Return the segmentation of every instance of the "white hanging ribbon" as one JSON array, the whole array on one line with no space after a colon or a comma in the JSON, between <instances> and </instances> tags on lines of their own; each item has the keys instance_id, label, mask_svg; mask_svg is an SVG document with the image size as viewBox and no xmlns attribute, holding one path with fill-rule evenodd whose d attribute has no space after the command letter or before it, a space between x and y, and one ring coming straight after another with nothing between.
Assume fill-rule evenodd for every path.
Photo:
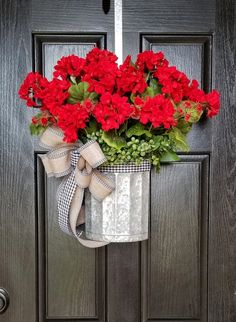
<instances>
[{"instance_id":1,"label":"white hanging ribbon","mask_svg":"<svg viewBox=\"0 0 236 322\"><path fill-rule=\"evenodd\" d=\"M123 32L122 13L122 0L114 0L114 16L115 34L115 54L117 55L118 59L118 65L121 65L123 62Z\"/></svg>"}]
</instances>

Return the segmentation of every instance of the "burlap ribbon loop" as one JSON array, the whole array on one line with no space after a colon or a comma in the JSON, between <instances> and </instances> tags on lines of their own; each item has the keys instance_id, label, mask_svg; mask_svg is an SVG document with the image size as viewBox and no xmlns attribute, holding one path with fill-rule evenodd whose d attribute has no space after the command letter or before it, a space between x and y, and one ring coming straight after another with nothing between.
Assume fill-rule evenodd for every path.
<instances>
[{"instance_id":1,"label":"burlap ribbon loop","mask_svg":"<svg viewBox=\"0 0 236 322\"><path fill-rule=\"evenodd\" d=\"M60 177L70 175L60 185L57 196L58 202L59 224L62 230L67 233L74 236L85 246L93 248L103 246L108 242L102 242L87 240L81 226L85 221L85 214L82 205L84 193L84 189L88 188L95 198L101 201L115 189L114 183L105 175L99 172L96 168L100 165L107 161L99 145L96 141L90 141L84 145L80 144L65 144L63 141L63 134L58 128L50 127L42 134L40 141L40 146L51 149L47 154L41 157L46 172L48 176Z\"/></svg>"}]
</instances>

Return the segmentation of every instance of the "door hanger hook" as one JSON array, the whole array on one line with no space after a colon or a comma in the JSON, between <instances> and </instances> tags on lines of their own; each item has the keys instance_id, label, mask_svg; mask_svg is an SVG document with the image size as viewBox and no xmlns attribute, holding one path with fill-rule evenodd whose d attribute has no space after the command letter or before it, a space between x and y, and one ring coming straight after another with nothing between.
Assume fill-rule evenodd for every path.
<instances>
[{"instance_id":1,"label":"door hanger hook","mask_svg":"<svg viewBox=\"0 0 236 322\"><path fill-rule=\"evenodd\" d=\"M102 2L103 10L105 14L108 14L110 10L110 0L103 0Z\"/></svg>"}]
</instances>

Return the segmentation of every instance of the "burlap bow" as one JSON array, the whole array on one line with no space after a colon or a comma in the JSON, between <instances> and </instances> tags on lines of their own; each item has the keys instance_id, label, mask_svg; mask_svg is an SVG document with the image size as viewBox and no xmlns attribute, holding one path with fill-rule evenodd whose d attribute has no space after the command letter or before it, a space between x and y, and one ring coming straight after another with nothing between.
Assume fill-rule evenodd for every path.
<instances>
[{"instance_id":1,"label":"burlap bow","mask_svg":"<svg viewBox=\"0 0 236 322\"><path fill-rule=\"evenodd\" d=\"M63 134L57 127L50 127L41 135L40 142L41 146L51 150L45 155L41 156L44 167L48 176L53 176L58 177L67 176L62 182L58 190L57 196L59 220L59 224L61 229L68 234L75 236L83 245L91 248L103 246L109 243L105 242L93 241L86 239L84 230L81 228L85 221L85 213L82 205L84 194L84 189L88 188L95 198L101 201L115 189L114 183L106 176L95 169L100 165L104 163L106 159L99 145L96 141L90 141L84 145L78 143L72 144L66 144L63 140Z\"/></svg>"}]
</instances>

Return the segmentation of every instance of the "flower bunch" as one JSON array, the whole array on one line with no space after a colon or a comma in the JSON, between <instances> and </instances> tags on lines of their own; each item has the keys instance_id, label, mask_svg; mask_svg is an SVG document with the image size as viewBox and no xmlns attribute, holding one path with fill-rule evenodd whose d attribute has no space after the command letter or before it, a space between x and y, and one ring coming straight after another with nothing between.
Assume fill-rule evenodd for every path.
<instances>
[{"instance_id":1,"label":"flower bunch","mask_svg":"<svg viewBox=\"0 0 236 322\"><path fill-rule=\"evenodd\" d=\"M157 166L163 161L177 160L176 151L181 150L187 151L186 135L191 128L192 124L198 122L204 115L210 118L217 114L220 106L219 93L215 90L207 94L199 88L197 80L189 80L187 76L169 63L162 52L144 51L138 55L134 64L131 60L131 56L127 57L121 66L116 65L117 57L110 51L94 48L83 58L73 55L62 57L54 68L52 80L48 80L37 72L28 74L19 90L19 97L26 101L27 106L31 107L36 106L36 102L40 101L40 112L32 118L30 128L32 134L39 134L49 126L57 126L63 131L65 142L71 143L80 140L84 143L91 138L98 140L107 158L109 163L119 164L131 161L140 162L144 159L148 159Z\"/></svg>"}]
</instances>

